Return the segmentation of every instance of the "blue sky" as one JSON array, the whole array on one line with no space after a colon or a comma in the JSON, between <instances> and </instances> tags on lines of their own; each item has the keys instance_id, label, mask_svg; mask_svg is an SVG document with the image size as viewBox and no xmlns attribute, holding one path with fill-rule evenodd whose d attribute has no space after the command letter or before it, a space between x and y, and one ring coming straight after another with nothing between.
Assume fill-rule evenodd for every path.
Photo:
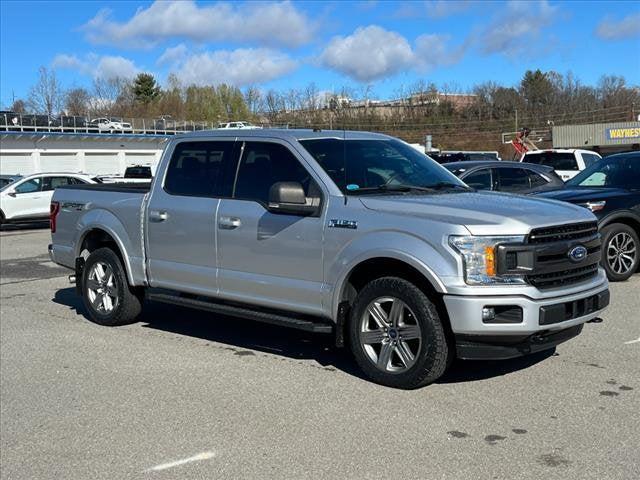
<instances>
[{"instance_id":1,"label":"blue sky","mask_svg":"<svg viewBox=\"0 0 640 480\"><path fill-rule=\"evenodd\" d=\"M254 85L262 89L303 88L312 81L323 91L338 90L345 85L357 93L369 87L374 97L389 98L420 80L451 85L463 92L479 82L492 81L505 85L516 85L527 69L555 70L561 73L573 72L584 84L595 84L602 75L623 75L631 85L640 85L640 1L544 1L492 2L435 0L431 1L283 2L118 2L96 1L53 2L1 1L0 6L0 103L7 107L14 97L25 99L41 65L54 68L64 87L90 86L94 77L133 76L140 71L153 72L162 84L172 72L184 84L232 83L242 87Z\"/></svg>"}]
</instances>

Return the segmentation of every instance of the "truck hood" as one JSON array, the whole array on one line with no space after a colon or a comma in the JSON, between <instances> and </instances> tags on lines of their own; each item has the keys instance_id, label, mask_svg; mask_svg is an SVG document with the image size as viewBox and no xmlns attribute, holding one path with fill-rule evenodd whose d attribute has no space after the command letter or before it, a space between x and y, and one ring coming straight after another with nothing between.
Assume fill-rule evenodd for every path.
<instances>
[{"instance_id":1,"label":"truck hood","mask_svg":"<svg viewBox=\"0 0 640 480\"><path fill-rule=\"evenodd\" d=\"M463 225L474 235L524 235L534 228L597 220L595 216L585 208L564 202L492 192L464 192L462 193L451 193L416 195L372 196L359 198L365 207L376 211L399 215L407 215L450 224Z\"/></svg>"}]
</instances>

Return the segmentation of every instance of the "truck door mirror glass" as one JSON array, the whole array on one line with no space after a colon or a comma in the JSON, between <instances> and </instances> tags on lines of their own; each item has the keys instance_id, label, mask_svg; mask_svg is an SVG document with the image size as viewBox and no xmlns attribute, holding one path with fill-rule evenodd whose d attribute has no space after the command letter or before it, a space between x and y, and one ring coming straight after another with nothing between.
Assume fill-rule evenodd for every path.
<instances>
[{"instance_id":1,"label":"truck door mirror glass","mask_svg":"<svg viewBox=\"0 0 640 480\"><path fill-rule=\"evenodd\" d=\"M306 197L303 186L297 182L277 182L271 186L269 193L269 199L268 210L273 213L296 215L312 215L318 211L319 201L311 197Z\"/></svg>"}]
</instances>

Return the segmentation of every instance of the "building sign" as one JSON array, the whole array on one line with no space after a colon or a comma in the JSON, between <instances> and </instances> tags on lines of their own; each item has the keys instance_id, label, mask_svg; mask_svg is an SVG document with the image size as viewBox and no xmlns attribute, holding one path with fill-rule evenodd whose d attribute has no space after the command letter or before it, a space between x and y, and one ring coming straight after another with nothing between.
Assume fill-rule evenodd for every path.
<instances>
[{"instance_id":1,"label":"building sign","mask_svg":"<svg viewBox=\"0 0 640 480\"><path fill-rule=\"evenodd\" d=\"M606 130L606 135L608 140L629 139L640 139L640 128L636 127L630 127L628 128L610 128Z\"/></svg>"}]
</instances>

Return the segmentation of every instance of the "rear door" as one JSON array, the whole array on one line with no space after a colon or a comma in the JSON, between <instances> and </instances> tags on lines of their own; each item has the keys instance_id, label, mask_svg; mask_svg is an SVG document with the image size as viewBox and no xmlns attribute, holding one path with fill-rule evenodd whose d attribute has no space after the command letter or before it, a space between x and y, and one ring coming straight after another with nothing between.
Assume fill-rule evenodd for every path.
<instances>
[{"instance_id":1,"label":"rear door","mask_svg":"<svg viewBox=\"0 0 640 480\"><path fill-rule=\"evenodd\" d=\"M495 189L498 191L514 193L527 193L530 189L529 174L527 170L520 168L497 167L493 170L497 175L497 186Z\"/></svg>"},{"instance_id":2,"label":"rear door","mask_svg":"<svg viewBox=\"0 0 640 480\"><path fill-rule=\"evenodd\" d=\"M321 195L320 184L300 157L286 143L279 141L252 141L248 140L241 145L242 154L233 188L233 197L221 200L218 217L218 239L220 296L228 299L288 310L320 313L323 287L322 249L323 229L322 217L273 214L267 210L269 191L275 182L293 181L302 184L308 197Z\"/></svg>"},{"instance_id":3,"label":"rear door","mask_svg":"<svg viewBox=\"0 0 640 480\"><path fill-rule=\"evenodd\" d=\"M165 172L160 172L153 187L147 210L146 226L148 266L151 286L171 289L205 295L217 294L217 263L216 258L217 240L215 219L221 196L225 195L224 176L233 174L235 144L234 139L216 141L190 140L177 143L172 152Z\"/></svg>"}]
</instances>

